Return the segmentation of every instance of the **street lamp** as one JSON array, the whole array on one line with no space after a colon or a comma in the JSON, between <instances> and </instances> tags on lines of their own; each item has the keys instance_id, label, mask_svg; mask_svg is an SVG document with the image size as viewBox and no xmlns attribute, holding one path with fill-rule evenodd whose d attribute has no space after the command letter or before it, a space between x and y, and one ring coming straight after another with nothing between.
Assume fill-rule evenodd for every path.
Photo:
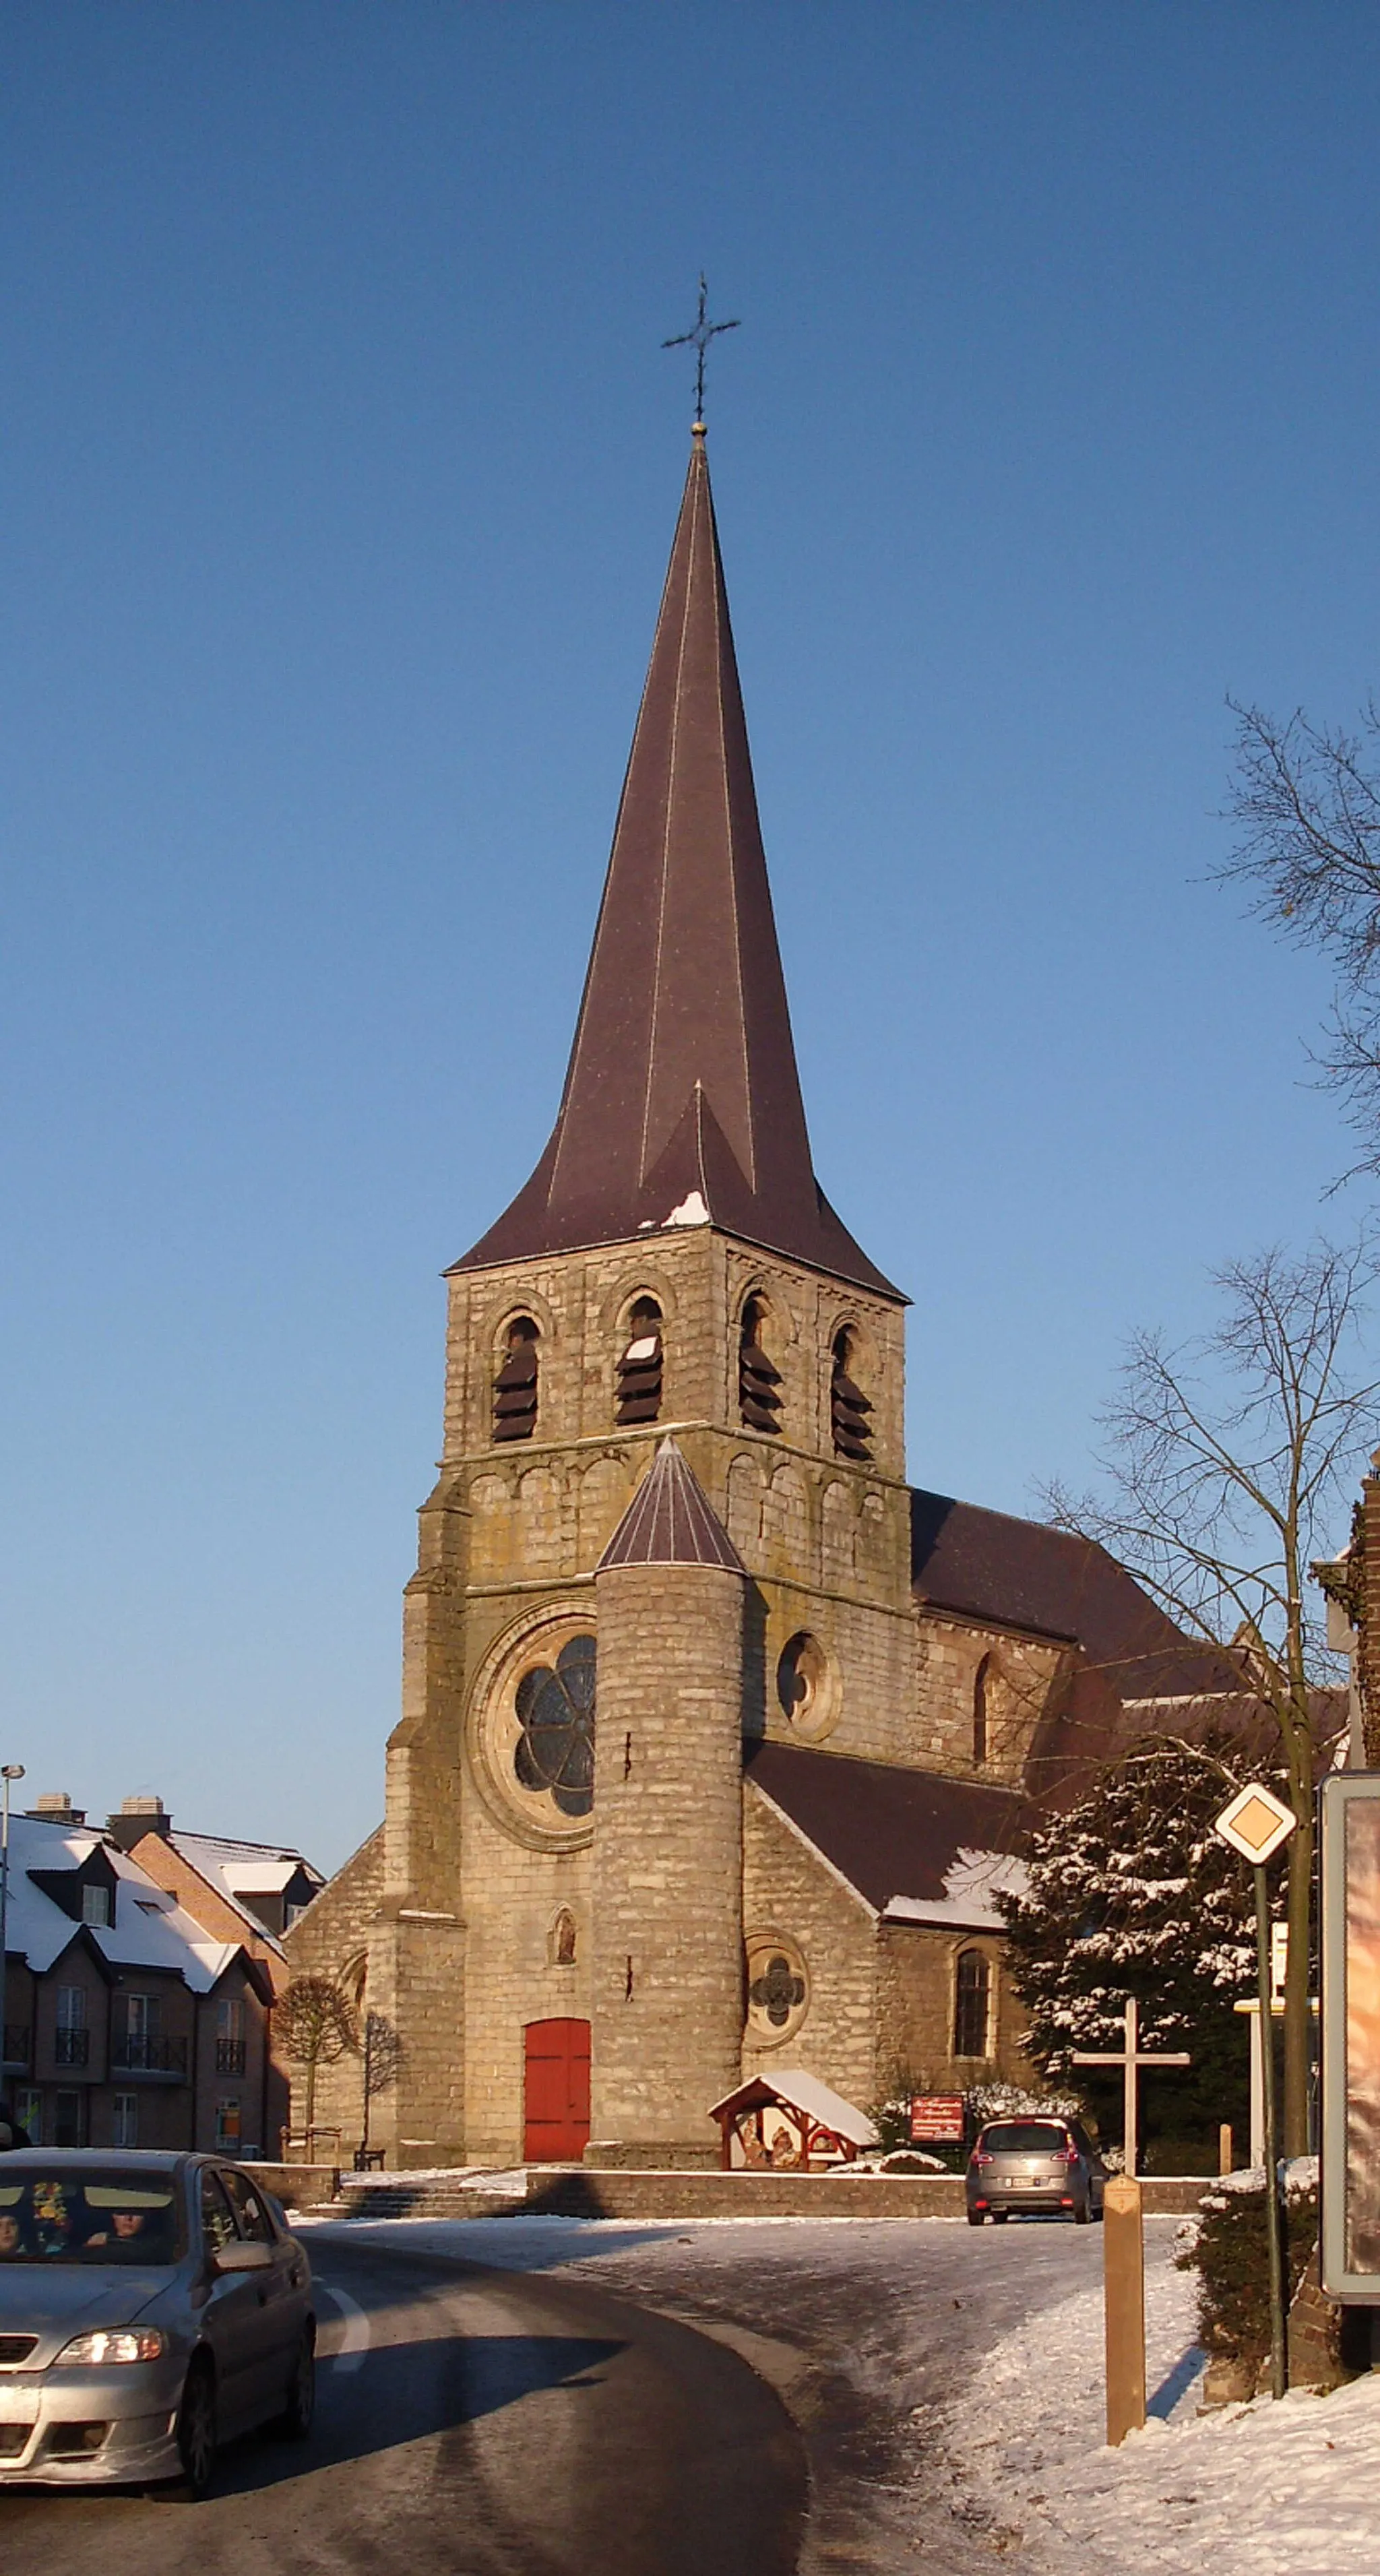
<instances>
[{"instance_id":1,"label":"street lamp","mask_svg":"<svg viewBox=\"0 0 1380 2576\"><path fill-rule=\"evenodd\" d=\"M19 1763L0 1766L0 1899L0 2096L4 2096L4 2080L6 1989L6 1951L8 1891L8 1865L11 1783L25 1777L24 1766Z\"/></svg>"}]
</instances>

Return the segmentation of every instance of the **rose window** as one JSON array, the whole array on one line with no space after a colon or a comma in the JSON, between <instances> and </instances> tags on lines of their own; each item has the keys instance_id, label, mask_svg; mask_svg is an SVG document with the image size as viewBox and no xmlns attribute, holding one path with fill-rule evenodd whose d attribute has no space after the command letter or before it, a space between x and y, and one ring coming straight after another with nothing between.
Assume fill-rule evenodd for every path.
<instances>
[{"instance_id":1,"label":"rose window","mask_svg":"<svg viewBox=\"0 0 1380 2576\"><path fill-rule=\"evenodd\" d=\"M513 1755L515 1775L522 1787L536 1793L549 1792L560 1811L571 1818L587 1815L592 1808L596 1675L596 1648L593 1636L580 1635L568 1640L551 1665L536 1666L522 1676L514 1705L521 1730Z\"/></svg>"}]
</instances>

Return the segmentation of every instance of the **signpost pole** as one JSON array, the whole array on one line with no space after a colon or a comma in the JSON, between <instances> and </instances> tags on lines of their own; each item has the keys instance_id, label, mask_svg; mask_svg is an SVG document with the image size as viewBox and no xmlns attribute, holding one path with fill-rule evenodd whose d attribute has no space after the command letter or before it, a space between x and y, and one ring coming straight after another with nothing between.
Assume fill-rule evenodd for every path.
<instances>
[{"instance_id":1,"label":"signpost pole","mask_svg":"<svg viewBox=\"0 0 1380 2576\"><path fill-rule=\"evenodd\" d=\"M1271 1945L1267 1880L1264 1865L1256 1864L1254 1870L1258 1980L1260 2005L1260 2052L1265 2174L1265 2197L1271 2328L1271 2394L1274 2399L1283 2398L1287 2387L1286 2314L1281 2212L1277 2154L1274 2045L1272 2010Z\"/></svg>"}]
</instances>

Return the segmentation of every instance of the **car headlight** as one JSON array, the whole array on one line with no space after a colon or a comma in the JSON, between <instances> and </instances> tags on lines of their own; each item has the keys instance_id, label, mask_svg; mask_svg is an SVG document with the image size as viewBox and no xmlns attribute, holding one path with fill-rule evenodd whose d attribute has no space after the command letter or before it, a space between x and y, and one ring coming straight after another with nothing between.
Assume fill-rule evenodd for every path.
<instances>
[{"instance_id":1,"label":"car headlight","mask_svg":"<svg viewBox=\"0 0 1380 2576\"><path fill-rule=\"evenodd\" d=\"M72 2339L57 2356L57 2366L85 2365L99 2367L116 2364L149 2362L162 2357L167 2348L167 2339L160 2330L145 2328L88 2331Z\"/></svg>"}]
</instances>

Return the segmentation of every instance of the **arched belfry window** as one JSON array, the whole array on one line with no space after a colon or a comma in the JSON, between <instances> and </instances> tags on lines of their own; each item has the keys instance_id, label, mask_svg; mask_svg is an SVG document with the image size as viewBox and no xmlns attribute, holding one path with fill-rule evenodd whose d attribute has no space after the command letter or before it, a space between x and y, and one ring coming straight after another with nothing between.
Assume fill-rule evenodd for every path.
<instances>
[{"instance_id":1,"label":"arched belfry window","mask_svg":"<svg viewBox=\"0 0 1380 2576\"><path fill-rule=\"evenodd\" d=\"M979 1949L966 1949L959 1954L956 1965L953 2057L983 2060L989 2056L989 2031L991 1991L991 1967L986 1954Z\"/></svg>"},{"instance_id":2,"label":"arched belfry window","mask_svg":"<svg viewBox=\"0 0 1380 2576\"><path fill-rule=\"evenodd\" d=\"M989 1745L989 1686L992 1657L988 1654L982 1657L975 1674L973 1694L972 1757L975 1765L983 1765L988 1761Z\"/></svg>"},{"instance_id":3,"label":"arched belfry window","mask_svg":"<svg viewBox=\"0 0 1380 2576\"><path fill-rule=\"evenodd\" d=\"M873 1406L850 1373L854 1364L853 1337L846 1327L839 1330L832 1343L831 1398L831 1423L833 1447L837 1455L859 1463L870 1463L872 1457L871 1436L868 1421Z\"/></svg>"},{"instance_id":4,"label":"arched belfry window","mask_svg":"<svg viewBox=\"0 0 1380 2576\"><path fill-rule=\"evenodd\" d=\"M493 1437L496 1442L530 1438L535 1428L538 1409L539 1327L529 1316L517 1317L508 1327L505 1352L494 1383Z\"/></svg>"},{"instance_id":5,"label":"arched belfry window","mask_svg":"<svg viewBox=\"0 0 1380 2576\"><path fill-rule=\"evenodd\" d=\"M616 1419L619 1426L652 1423L659 1418L662 1402L664 1353L662 1312L656 1301L647 1295L636 1300L629 1321L630 1338L617 1362Z\"/></svg>"},{"instance_id":6,"label":"arched belfry window","mask_svg":"<svg viewBox=\"0 0 1380 2576\"><path fill-rule=\"evenodd\" d=\"M766 1301L754 1296L747 1299L742 1314L739 1351L739 1403L741 1419L747 1426L776 1435L780 1429L779 1416L783 1402L779 1391L782 1379L765 1346L769 1325Z\"/></svg>"}]
</instances>

